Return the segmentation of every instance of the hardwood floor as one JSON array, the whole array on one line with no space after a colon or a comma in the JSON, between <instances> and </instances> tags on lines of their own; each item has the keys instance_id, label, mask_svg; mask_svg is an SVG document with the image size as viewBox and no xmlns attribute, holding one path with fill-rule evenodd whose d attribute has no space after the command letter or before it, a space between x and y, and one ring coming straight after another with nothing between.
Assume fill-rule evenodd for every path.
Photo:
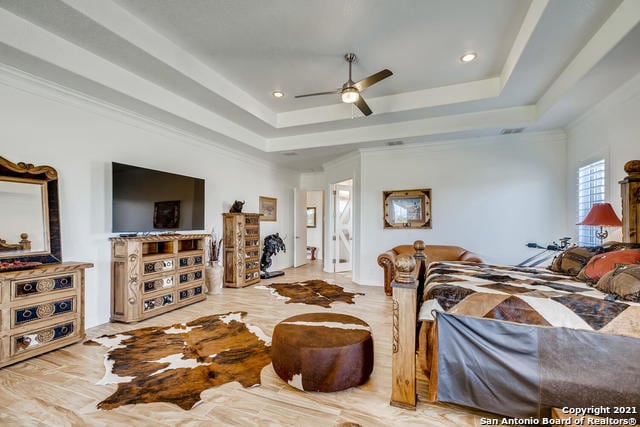
<instances>
[{"instance_id":1,"label":"hardwood floor","mask_svg":"<svg viewBox=\"0 0 640 427\"><path fill-rule=\"evenodd\" d=\"M482 414L452 405L425 403L426 384L423 376L418 386L419 403L415 412L389 406L391 390L391 298L384 295L382 287L360 286L352 283L349 274L329 274L321 272L320 264L309 264L296 269L287 269L284 276L262 281L261 284L321 278L341 285L348 291L366 293L355 298L355 304L333 303L330 311L357 316L372 326L375 357L374 370L368 382L361 386L334 393L312 393L300 391L288 385L277 376L270 364L262 370L262 386L245 389L235 382L202 392L202 402L187 412L174 405L163 403L124 406L111 410L98 410L95 405L115 391L115 385L95 385L104 375L103 358L106 350L102 347L75 344L17 364L0 369L0 426L109 426L120 425L187 426L214 425L239 426L478 426ZM245 288L225 288L222 295L209 295L205 301L134 324L109 323L87 330L87 340L108 333L115 333L151 325L165 325L191 320L204 315L243 310L248 312L246 320L271 335L274 327L281 319L297 314L328 311L321 307L298 304L287 304L271 295L269 291L252 286Z\"/></svg>"}]
</instances>

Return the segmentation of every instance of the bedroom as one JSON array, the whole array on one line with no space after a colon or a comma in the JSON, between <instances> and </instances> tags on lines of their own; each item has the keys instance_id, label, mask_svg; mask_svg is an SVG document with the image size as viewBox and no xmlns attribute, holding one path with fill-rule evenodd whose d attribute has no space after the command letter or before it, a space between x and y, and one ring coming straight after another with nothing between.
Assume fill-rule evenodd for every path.
<instances>
[{"instance_id":1,"label":"bedroom","mask_svg":"<svg viewBox=\"0 0 640 427\"><path fill-rule=\"evenodd\" d=\"M115 161L206 178L208 188L206 229L221 229L221 215L235 199L246 199L246 212L257 211L259 195L278 198L278 222L264 223L263 234L279 232L293 236L293 187L316 191L342 179L353 178L357 189L354 210L354 282L364 285L381 285L381 271L375 263L376 255L390 247L420 238L428 242L456 244L470 248L495 262L515 264L533 254L524 245L530 241L545 243L565 235L575 236L575 176L577 167L592 159L605 158L607 165L607 198L620 213L618 181L624 176L624 162L640 158L637 137L640 127L634 113L640 106L640 81L637 55L624 56L624 48L638 46L637 8L623 14L629 21L608 24L619 31L622 41L617 49L616 32L604 26L605 43L589 62L578 64L563 77L566 82L558 91L575 97L563 102L579 104L578 94L589 98L578 114L539 131L529 112L536 108L544 109L543 90L523 108L508 108L503 115L462 117L460 113L448 119L454 122L427 122L419 129L402 130L403 125L388 126L373 146L349 154L356 138L334 130L314 134L309 147L324 139L344 138L336 148L322 148L336 156L324 159L310 172L305 153L293 156L256 151L220 133L230 128L241 140L267 140L281 135L252 118L253 128L239 127L188 99L187 88L180 95L136 77L147 69L124 70L98 55L112 55L109 46L93 46L94 53L75 45L99 41L96 22L123 37L133 25L134 15L122 22L116 14L125 2L107 3L104 10L92 10L86 2L49 2L51 11L78 10L72 23L91 21L97 37L81 42L72 27L64 39L63 19L49 22L35 10L16 12L17 2L2 2L2 29L2 156L11 160L53 165L61 175L63 259L90 261L96 266L87 270L86 321L88 329L109 321L110 266L110 162ZM433 188L433 226L432 230L382 230L381 191L425 187ZM388 66L395 76L367 90L367 99L375 107L376 91L403 75L398 63L386 62L392 48L378 52L374 46L356 51L367 68L354 68L356 78ZM333 59L305 58L307 64L332 67L319 83L311 78L299 92L286 94L290 103L294 94L331 88L342 83L347 70L342 51L353 46L344 43ZM618 5L632 8L634 2L608 2L599 21L589 23L578 49L564 53L564 66L557 69L558 76L572 60ZM353 126L370 136L381 129L367 124L378 112L366 118L355 115ZM331 97L304 104L315 115L339 102ZM274 258L274 269L284 269L294 264L291 250ZM530 7L555 8L558 2L531 2L520 7L519 23ZM595 93L583 91L590 78L607 83ZM307 125L301 136L292 137L288 142L302 147L313 125ZM501 128L527 127L522 134L498 135ZM520 67L514 67L521 86L527 84L527 76ZM224 108L246 120L247 113L223 103ZM140 98L125 105L120 104L124 92ZM551 118L562 115L565 105L559 100ZM465 104L448 92L442 102ZM352 110L341 105L340 116L350 120ZM384 142L405 140L404 146L384 146ZM530 62L545 53L540 51L528 53ZM166 51L154 52L170 64ZM425 107L430 114L441 114L434 107ZM510 33L513 44L520 24ZM134 32L131 43L144 43L138 38ZM503 62L512 44L503 48ZM492 7L500 9L504 2L495 2ZM119 37L112 48L121 47ZM221 102L219 94L210 103ZM452 52L456 63L460 52ZM570 2L577 9L581 2Z\"/></svg>"}]
</instances>

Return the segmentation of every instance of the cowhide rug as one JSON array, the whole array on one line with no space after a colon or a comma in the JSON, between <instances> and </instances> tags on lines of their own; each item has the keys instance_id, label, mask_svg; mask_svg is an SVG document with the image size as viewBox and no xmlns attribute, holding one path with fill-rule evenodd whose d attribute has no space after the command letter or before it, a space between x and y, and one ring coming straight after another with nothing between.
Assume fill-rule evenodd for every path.
<instances>
[{"instance_id":1,"label":"cowhide rug","mask_svg":"<svg viewBox=\"0 0 640 427\"><path fill-rule=\"evenodd\" d=\"M245 312L231 312L226 314L218 314L199 318L187 323L161 327L148 327L113 335L105 335L84 343L90 345L103 345L109 349L105 357L106 374L98 384L118 384L117 391L97 405L101 409L112 409L122 405L155 402L172 402L187 411L200 401L201 391L226 383L236 381L247 387L261 384L260 375L262 368L271 362L271 339L258 328L244 322Z\"/></svg>"},{"instance_id":2,"label":"cowhide rug","mask_svg":"<svg viewBox=\"0 0 640 427\"><path fill-rule=\"evenodd\" d=\"M301 303L320 306L327 308L334 302L339 301L351 304L355 303L353 299L357 295L366 295L363 293L357 293L345 292L342 287L334 284L330 284L322 280L308 280L303 282L285 283L274 283L267 285L260 285L255 287L259 289L268 289L279 298L284 299L287 304L292 303Z\"/></svg>"}]
</instances>

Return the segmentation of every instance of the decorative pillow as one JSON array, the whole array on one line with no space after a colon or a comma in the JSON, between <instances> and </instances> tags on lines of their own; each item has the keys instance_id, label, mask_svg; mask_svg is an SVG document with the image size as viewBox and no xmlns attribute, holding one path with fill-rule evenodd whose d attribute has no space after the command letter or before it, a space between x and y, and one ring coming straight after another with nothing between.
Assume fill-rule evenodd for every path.
<instances>
[{"instance_id":1,"label":"decorative pillow","mask_svg":"<svg viewBox=\"0 0 640 427\"><path fill-rule=\"evenodd\" d=\"M577 277L579 279L594 283L598 281L603 276L608 272L616 268L617 266L627 264L640 264L640 250L626 249L624 250L606 252L592 257L584 268L580 272Z\"/></svg>"},{"instance_id":2,"label":"decorative pillow","mask_svg":"<svg viewBox=\"0 0 640 427\"><path fill-rule=\"evenodd\" d=\"M640 302L640 265L623 265L607 273L597 282L596 289L608 294L614 294L618 297L625 300L635 302Z\"/></svg>"},{"instance_id":3,"label":"decorative pillow","mask_svg":"<svg viewBox=\"0 0 640 427\"><path fill-rule=\"evenodd\" d=\"M549 269L555 272L576 276L585 266L590 259L595 255L603 251L601 247L571 247L558 254L553 260Z\"/></svg>"}]
</instances>

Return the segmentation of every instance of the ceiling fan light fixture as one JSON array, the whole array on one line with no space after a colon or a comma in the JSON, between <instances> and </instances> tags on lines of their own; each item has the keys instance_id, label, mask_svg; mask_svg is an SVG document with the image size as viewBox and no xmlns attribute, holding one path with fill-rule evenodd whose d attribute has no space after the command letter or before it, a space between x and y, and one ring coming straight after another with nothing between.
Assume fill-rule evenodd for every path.
<instances>
[{"instance_id":1,"label":"ceiling fan light fixture","mask_svg":"<svg viewBox=\"0 0 640 427\"><path fill-rule=\"evenodd\" d=\"M464 63L468 63L474 61L477 57L478 56L477 53L473 52L466 52L460 57L460 61Z\"/></svg>"},{"instance_id":2,"label":"ceiling fan light fixture","mask_svg":"<svg viewBox=\"0 0 640 427\"><path fill-rule=\"evenodd\" d=\"M348 87L341 92L341 98L344 103L354 103L359 100L360 95L357 89L356 89L352 87Z\"/></svg>"}]
</instances>

